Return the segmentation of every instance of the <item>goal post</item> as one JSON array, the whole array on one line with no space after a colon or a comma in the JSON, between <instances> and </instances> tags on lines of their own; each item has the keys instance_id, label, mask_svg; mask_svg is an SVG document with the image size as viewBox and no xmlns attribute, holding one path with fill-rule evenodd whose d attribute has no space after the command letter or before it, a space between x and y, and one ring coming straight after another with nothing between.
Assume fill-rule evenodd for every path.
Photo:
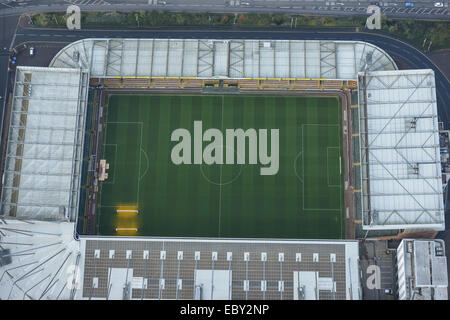
<instances>
[{"instance_id":1,"label":"goal post","mask_svg":"<svg viewBox=\"0 0 450 320\"><path fill-rule=\"evenodd\" d=\"M138 228L121 228L117 227L115 230L117 231L115 232L124 231L132 231L137 232L138 230Z\"/></svg>"},{"instance_id":2,"label":"goal post","mask_svg":"<svg viewBox=\"0 0 450 320\"><path fill-rule=\"evenodd\" d=\"M139 211L136 209L117 209L116 212L118 214L122 213L129 214L138 214Z\"/></svg>"}]
</instances>

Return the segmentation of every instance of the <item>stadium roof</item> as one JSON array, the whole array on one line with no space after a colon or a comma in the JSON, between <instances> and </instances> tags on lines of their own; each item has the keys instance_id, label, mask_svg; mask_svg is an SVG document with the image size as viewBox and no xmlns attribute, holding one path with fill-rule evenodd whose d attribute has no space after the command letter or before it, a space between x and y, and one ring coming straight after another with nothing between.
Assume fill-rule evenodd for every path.
<instances>
[{"instance_id":1,"label":"stadium roof","mask_svg":"<svg viewBox=\"0 0 450 320\"><path fill-rule=\"evenodd\" d=\"M438 126L434 72L430 69L401 71L369 72L359 74L360 147L361 155L363 226L364 230L385 229L429 228L442 231L445 226L444 219Z\"/></svg>"},{"instance_id":2,"label":"stadium roof","mask_svg":"<svg viewBox=\"0 0 450 320\"><path fill-rule=\"evenodd\" d=\"M348 41L288 40L229 40L199 39L83 39L70 44L61 50L50 63L51 67L83 67L89 69L92 77L189 77L206 78L217 77L240 78L305 78L353 80L357 78L357 72L364 70L397 70L396 64L383 50L366 42Z\"/></svg>"},{"instance_id":3,"label":"stadium roof","mask_svg":"<svg viewBox=\"0 0 450 320\"><path fill-rule=\"evenodd\" d=\"M74 223L47 221L22 221L15 219L0 219L0 300L37 300L41 299L48 300L68 299L74 297L76 286L70 281L75 278L74 273L79 272L80 251L79 250L80 244L73 236Z\"/></svg>"},{"instance_id":4,"label":"stadium roof","mask_svg":"<svg viewBox=\"0 0 450 320\"><path fill-rule=\"evenodd\" d=\"M359 258L358 241L354 240L319 241L303 240L225 240L122 238L82 237L78 240L73 239L73 223L61 222L5 220L0 219L0 299L30 300L91 299L211 299L286 299L356 300L361 299L358 262ZM198 292L196 286L203 288Z\"/></svg>"},{"instance_id":5,"label":"stadium roof","mask_svg":"<svg viewBox=\"0 0 450 320\"><path fill-rule=\"evenodd\" d=\"M9 131L4 179L2 190L1 215L25 219L59 220L76 217L77 213L79 183L86 102L88 83L88 72L80 69L27 67L18 67L16 73L15 86Z\"/></svg>"}]
</instances>

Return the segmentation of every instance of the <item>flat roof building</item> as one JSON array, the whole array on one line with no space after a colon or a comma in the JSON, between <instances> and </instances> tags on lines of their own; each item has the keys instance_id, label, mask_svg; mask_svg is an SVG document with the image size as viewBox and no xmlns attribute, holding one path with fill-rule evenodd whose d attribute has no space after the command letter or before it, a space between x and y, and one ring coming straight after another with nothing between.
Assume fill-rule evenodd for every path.
<instances>
[{"instance_id":1,"label":"flat roof building","mask_svg":"<svg viewBox=\"0 0 450 320\"><path fill-rule=\"evenodd\" d=\"M398 295L400 300L448 300L448 294L447 289L448 285L447 264L447 260L445 254L445 245L443 240L421 240L403 239L397 250Z\"/></svg>"},{"instance_id":2,"label":"flat roof building","mask_svg":"<svg viewBox=\"0 0 450 320\"><path fill-rule=\"evenodd\" d=\"M74 223L41 221L30 222L8 219L6 223L0 219L0 299L137 299L221 299L226 300L230 299L335 300L361 300L360 276L358 240L221 240L142 238L85 237L75 240L73 236Z\"/></svg>"},{"instance_id":3,"label":"flat roof building","mask_svg":"<svg viewBox=\"0 0 450 320\"><path fill-rule=\"evenodd\" d=\"M361 300L361 291L359 277L359 252L358 241L352 240L256 240L147 239L143 238L127 239L88 237L80 237L82 258L80 259L82 286L76 295L76 299L159 299L236 300Z\"/></svg>"}]
</instances>

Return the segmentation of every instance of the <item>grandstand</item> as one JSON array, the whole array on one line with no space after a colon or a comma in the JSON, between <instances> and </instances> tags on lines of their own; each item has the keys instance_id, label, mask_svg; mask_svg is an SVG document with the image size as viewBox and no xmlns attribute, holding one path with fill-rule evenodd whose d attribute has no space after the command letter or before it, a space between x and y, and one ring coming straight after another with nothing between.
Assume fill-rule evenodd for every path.
<instances>
[{"instance_id":1,"label":"grandstand","mask_svg":"<svg viewBox=\"0 0 450 320\"><path fill-rule=\"evenodd\" d=\"M4 176L1 210L2 215L22 219L61 220L74 221L78 211L78 206L81 169L80 165L86 107L87 89L89 83L87 70L59 68L17 67L14 94Z\"/></svg>"},{"instance_id":2,"label":"grandstand","mask_svg":"<svg viewBox=\"0 0 450 320\"><path fill-rule=\"evenodd\" d=\"M359 71L397 70L395 62L381 49L368 43L353 41L255 40L178 39L84 39L70 44L58 53L50 63L50 67L76 67L80 65L89 69L91 78L137 77L161 78L165 81L186 78L208 79L221 77L239 79L251 78L256 79L276 78L303 79L355 80Z\"/></svg>"},{"instance_id":3,"label":"grandstand","mask_svg":"<svg viewBox=\"0 0 450 320\"><path fill-rule=\"evenodd\" d=\"M84 39L68 45L53 58L48 68L18 67L2 187L0 232L0 299L361 299L358 242L354 240L354 225L360 223L365 230L394 230L410 228L442 228L444 221L441 190L436 178L439 174L435 151L437 128L434 76L430 70L397 71L397 65L383 50L365 42L353 41L155 39ZM335 96L343 102L341 127L343 148L342 205L341 215L346 227L345 240L256 239L203 239L159 237L134 237L141 227L133 225L144 215L138 208L115 208L114 215L125 220L123 237L98 237L96 230L100 164L103 129L102 121L106 93L165 94L262 94L306 96ZM102 183L110 181L114 176L110 159L105 159L109 166L102 162ZM422 151L412 167L409 154L396 155L400 150ZM404 114L406 120L390 128L398 114ZM379 152L386 152L388 159L377 161ZM383 194L382 188L389 188L393 195ZM386 141L390 150L380 151ZM424 92L423 101L416 95ZM379 145L370 143L382 139ZM383 108L391 104L397 108ZM422 145L416 145L418 136Z\"/></svg>"},{"instance_id":4,"label":"grandstand","mask_svg":"<svg viewBox=\"0 0 450 320\"><path fill-rule=\"evenodd\" d=\"M360 73L359 78L361 155L363 228L367 230L400 229L432 229L440 231L445 229L443 195L435 85L434 74L432 70L406 70L408 71Z\"/></svg>"}]
</instances>

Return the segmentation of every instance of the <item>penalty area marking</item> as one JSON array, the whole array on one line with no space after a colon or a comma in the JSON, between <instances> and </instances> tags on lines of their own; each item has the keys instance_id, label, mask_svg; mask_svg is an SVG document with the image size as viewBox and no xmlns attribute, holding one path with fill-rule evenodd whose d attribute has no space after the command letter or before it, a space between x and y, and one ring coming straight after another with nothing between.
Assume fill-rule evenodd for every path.
<instances>
[{"instance_id":1,"label":"penalty area marking","mask_svg":"<svg viewBox=\"0 0 450 320\"><path fill-rule=\"evenodd\" d=\"M136 124L140 125L140 138L138 135L139 155L137 181L136 203L139 204L140 181L141 174L140 169L141 171L141 159L142 157L141 152L142 148L143 130L143 122L131 122L117 121L113 121L111 122L106 122L106 128L107 128L109 124ZM116 149L116 153L117 155L117 151Z\"/></svg>"},{"instance_id":2,"label":"penalty area marking","mask_svg":"<svg viewBox=\"0 0 450 320\"><path fill-rule=\"evenodd\" d=\"M340 208L305 208L305 183L303 183L302 194L303 195L302 208L305 211L340 211L342 216L342 208L341 200L339 200L340 202ZM335 127L339 130L339 125L337 124L302 124L301 129L302 127L302 153L304 153L304 126L318 126ZM302 161L302 169L303 177L305 177L304 174L304 161ZM328 167L327 170L328 172ZM328 178L328 173L327 176Z\"/></svg>"}]
</instances>

